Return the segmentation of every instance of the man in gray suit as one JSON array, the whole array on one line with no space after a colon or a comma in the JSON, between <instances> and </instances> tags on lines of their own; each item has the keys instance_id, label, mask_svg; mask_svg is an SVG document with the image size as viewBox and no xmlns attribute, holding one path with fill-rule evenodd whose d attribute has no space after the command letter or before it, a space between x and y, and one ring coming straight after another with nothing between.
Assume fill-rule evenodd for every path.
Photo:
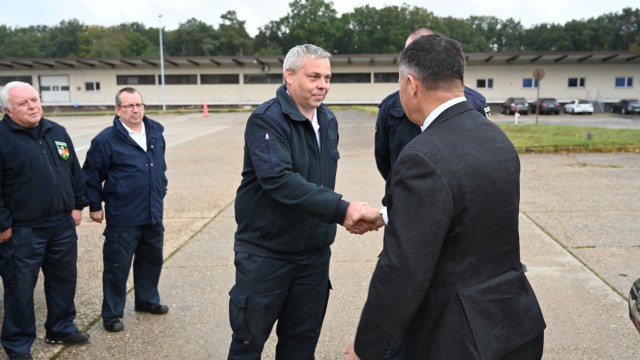
<instances>
[{"instance_id":1,"label":"man in gray suit","mask_svg":"<svg viewBox=\"0 0 640 360\"><path fill-rule=\"evenodd\" d=\"M362 312L354 343L345 350L348 359L386 359L394 347L396 339L401 338L405 359L541 359L543 350L543 333L546 326L536 297L524 273L520 258L518 223L520 158L510 141L498 127L473 109L465 99L463 91L464 55L457 41L438 35L427 35L414 40L402 53L399 63L400 100L409 119L424 131L409 143L400 154L394 167L387 207L389 221L384 236L384 248L372 277L367 301ZM379 222L381 214L371 210L370 220Z\"/></svg>"}]
</instances>

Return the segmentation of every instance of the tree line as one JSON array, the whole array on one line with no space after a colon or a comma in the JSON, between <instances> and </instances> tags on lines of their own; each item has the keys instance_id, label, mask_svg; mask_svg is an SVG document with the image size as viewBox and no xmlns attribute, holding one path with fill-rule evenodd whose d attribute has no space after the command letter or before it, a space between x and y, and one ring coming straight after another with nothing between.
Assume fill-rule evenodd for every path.
<instances>
[{"instance_id":1,"label":"tree line","mask_svg":"<svg viewBox=\"0 0 640 360\"><path fill-rule=\"evenodd\" d=\"M491 16L471 16L465 19L452 17L437 17L428 8L406 5L377 8L366 5L338 16L330 0L293 0L289 5L289 11L284 17L270 21L259 29L256 37L251 37L246 30L245 21L238 19L236 11L230 10L223 14L217 27L193 18L189 19L174 30L163 30L163 50L166 56L216 56L281 55L296 44L313 43L335 54L377 54L398 53L402 50L407 35L418 27L426 27L458 40L466 52L581 51L640 51L640 9L628 8L587 19L570 21L564 24L544 23L527 28L514 18L502 19ZM147 27L140 22L126 23L108 27L83 24L79 19L70 19L53 26L43 25L11 28L0 24L0 58L84 58L157 56L159 52L159 28Z\"/></svg>"}]
</instances>

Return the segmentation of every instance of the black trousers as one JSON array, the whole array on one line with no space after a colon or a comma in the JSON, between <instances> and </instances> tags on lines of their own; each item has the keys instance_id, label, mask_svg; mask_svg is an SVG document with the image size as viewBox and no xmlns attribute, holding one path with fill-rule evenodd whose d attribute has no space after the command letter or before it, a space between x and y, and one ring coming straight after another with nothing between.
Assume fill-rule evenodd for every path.
<instances>
[{"instance_id":1,"label":"black trousers","mask_svg":"<svg viewBox=\"0 0 640 360\"><path fill-rule=\"evenodd\" d=\"M261 353L274 325L277 321L276 331L278 338L275 359L280 360L313 360L325 313L329 294L329 271L330 249L326 248L309 257L309 262L300 263L237 252L235 257L236 275L236 283L230 291L229 316L233 334L228 356L228 360L261 360Z\"/></svg>"}]
</instances>

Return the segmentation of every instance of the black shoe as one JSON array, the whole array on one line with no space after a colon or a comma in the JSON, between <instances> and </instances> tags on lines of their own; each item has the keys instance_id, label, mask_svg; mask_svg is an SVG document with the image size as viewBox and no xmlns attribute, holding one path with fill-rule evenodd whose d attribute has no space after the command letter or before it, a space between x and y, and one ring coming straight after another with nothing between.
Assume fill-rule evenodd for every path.
<instances>
[{"instance_id":1,"label":"black shoe","mask_svg":"<svg viewBox=\"0 0 640 360\"><path fill-rule=\"evenodd\" d=\"M75 333L63 338L55 338L47 336L45 340L47 344L54 344L75 345L80 345L85 344L89 341L90 335L87 333L79 330L75 332Z\"/></svg>"},{"instance_id":2,"label":"black shoe","mask_svg":"<svg viewBox=\"0 0 640 360\"><path fill-rule=\"evenodd\" d=\"M31 354L26 354L24 355L23 355L15 357L10 357L10 360L33 360Z\"/></svg>"},{"instance_id":3,"label":"black shoe","mask_svg":"<svg viewBox=\"0 0 640 360\"><path fill-rule=\"evenodd\" d=\"M109 332L118 332L123 330L124 328L123 324L120 319L116 317L117 318L113 318L103 319L103 325L105 330Z\"/></svg>"},{"instance_id":4,"label":"black shoe","mask_svg":"<svg viewBox=\"0 0 640 360\"><path fill-rule=\"evenodd\" d=\"M155 305L148 306L142 307L144 306L137 306L135 307L135 311L140 312L147 312L153 314L159 315L166 314L169 310L169 309L167 305L159 304L153 304Z\"/></svg>"}]
</instances>

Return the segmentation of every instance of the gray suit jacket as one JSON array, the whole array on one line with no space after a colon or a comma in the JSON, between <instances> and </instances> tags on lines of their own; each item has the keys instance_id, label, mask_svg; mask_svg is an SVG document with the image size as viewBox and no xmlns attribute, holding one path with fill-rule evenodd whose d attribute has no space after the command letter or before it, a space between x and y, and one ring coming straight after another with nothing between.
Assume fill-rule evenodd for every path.
<instances>
[{"instance_id":1,"label":"gray suit jacket","mask_svg":"<svg viewBox=\"0 0 640 360\"><path fill-rule=\"evenodd\" d=\"M395 164L388 200L389 223L385 231L384 247L371 281L368 297L362 313L355 341L356 352L363 360L383 359L393 347L393 342L401 336L405 359L499 359L510 351L541 334L546 326L536 297L524 273L520 258L518 222L519 210L519 157L510 141L498 127L477 112L465 101L446 109L428 128L405 147Z\"/></svg>"}]
</instances>

